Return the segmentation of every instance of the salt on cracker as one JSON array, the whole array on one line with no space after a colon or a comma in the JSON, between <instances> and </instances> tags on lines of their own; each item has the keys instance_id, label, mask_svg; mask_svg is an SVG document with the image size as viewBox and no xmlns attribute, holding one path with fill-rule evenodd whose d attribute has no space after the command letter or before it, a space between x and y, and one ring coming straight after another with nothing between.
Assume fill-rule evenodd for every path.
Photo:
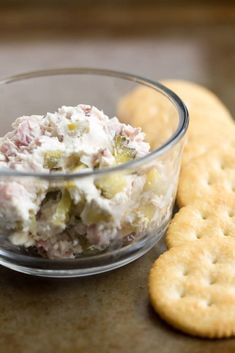
<instances>
[{"instance_id":1,"label":"salt on cracker","mask_svg":"<svg viewBox=\"0 0 235 353\"><path fill-rule=\"evenodd\" d=\"M199 242L204 239L208 239L215 243L219 239L231 238L235 239L235 197L230 197L223 200L212 200L212 202L205 200L195 201L194 203L184 207L179 210L172 220L167 231L166 238L167 248L184 245L193 242Z\"/></svg>"},{"instance_id":2,"label":"salt on cracker","mask_svg":"<svg viewBox=\"0 0 235 353\"><path fill-rule=\"evenodd\" d=\"M215 200L218 198L226 200L230 196L235 198L235 148L232 146L228 146L224 147L212 148L206 153L192 160L182 168L177 195L177 202L180 207L190 204L199 199L205 199L209 201Z\"/></svg>"},{"instance_id":3,"label":"salt on cracker","mask_svg":"<svg viewBox=\"0 0 235 353\"><path fill-rule=\"evenodd\" d=\"M166 321L176 328L190 334L203 337L216 338L235 336L235 239L219 239L215 242L204 239L197 243L193 243L183 246L175 247L166 252L157 259L151 270L149 278L149 290L151 302L157 313Z\"/></svg>"},{"instance_id":4,"label":"salt on cracker","mask_svg":"<svg viewBox=\"0 0 235 353\"><path fill-rule=\"evenodd\" d=\"M185 156L183 154L183 165L193 158L201 154L201 151L205 152L223 139L229 140L235 137L235 128L231 115L221 101L211 92L205 88L196 84L190 82L178 80L169 80L161 82L178 94L188 107L190 119L189 128L187 133L188 139ZM152 89L145 87L139 87L130 93L121 100L118 109L118 116L125 122L141 127L146 134L146 138L150 143L152 148L155 148L175 130L176 124L175 110L169 108L169 103L162 97ZM201 148L195 147L195 140L199 135ZM165 128L169 125L169 129Z\"/></svg>"}]
</instances>

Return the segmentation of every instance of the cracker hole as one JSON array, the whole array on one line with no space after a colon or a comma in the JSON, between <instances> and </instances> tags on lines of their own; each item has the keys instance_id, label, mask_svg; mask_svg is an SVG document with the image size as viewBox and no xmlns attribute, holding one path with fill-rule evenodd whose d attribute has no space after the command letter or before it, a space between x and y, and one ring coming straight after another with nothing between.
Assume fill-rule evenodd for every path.
<instances>
[{"instance_id":1,"label":"cracker hole","mask_svg":"<svg viewBox=\"0 0 235 353\"><path fill-rule=\"evenodd\" d=\"M212 259L211 263L214 264L215 264L219 261L218 260L217 258L212 258Z\"/></svg>"},{"instance_id":2,"label":"cracker hole","mask_svg":"<svg viewBox=\"0 0 235 353\"><path fill-rule=\"evenodd\" d=\"M179 299L180 299L186 296L185 289L182 287L178 288L177 289L177 294Z\"/></svg>"},{"instance_id":3,"label":"cracker hole","mask_svg":"<svg viewBox=\"0 0 235 353\"><path fill-rule=\"evenodd\" d=\"M226 185L228 189L232 192L235 192L235 185L232 185L231 182L227 182Z\"/></svg>"},{"instance_id":4,"label":"cracker hole","mask_svg":"<svg viewBox=\"0 0 235 353\"><path fill-rule=\"evenodd\" d=\"M211 276L208 280L208 284L211 285L215 284L216 283L216 279L212 277Z\"/></svg>"},{"instance_id":5,"label":"cracker hole","mask_svg":"<svg viewBox=\"0 0 235 353\"><path fill-rule=\"evenodd\" d=\"M208 300L207 302L206 300L206 305L207 307L211 307L213 304L214 303L210 300Z\"/></svg>"},{"instance_id":6,"label":"cracker hole","mask_svg":"<svg viewBox=\"0 0 235 353\"><path fill-rule=\"evenodd\" d=\"M233 210L229 210L228 213L228 217L233 218L234 216L234 211Z\"/></svg>"},{"instance_id":7,"label":"cracker hole","mask_svg":"<svg viewBox=\"0 0 235 353\"><path fill-rule=\"evenodd\" d=\"M207 216L203 213L202 212L201 217L204 221L205 220L207 219Z\"/></svg>"},{"instance_id":8,"label":"cracker hole","mask_svg":"<svg viewBox=\"0 0 235 353\"><path fill-rule=\"evenodd\" d=\"M186 269L184 269L182 273L182 275L186 277L187 275L188 277L188 270Z\"/></svg>"},{"instance_id":9,"label":"cracker hole","mask_svg":"<svg viewBox=\"0 0 235 353\"><path fill-rule=\"evenodd\" d=\"M227 230L223 230L223 234L225 237L230 236L230 234Z\"/></svg>"},{"instance_id":10,"label":"cracker hole","mask_svg":"<svg viewBox=\"0 0 235 353\"><path fill-rule=\"evenodd\" d=\"M202 234L198 234L197 232L196 237L198 240L202 238L204 236Z\"/></svg>"}]
</instances>

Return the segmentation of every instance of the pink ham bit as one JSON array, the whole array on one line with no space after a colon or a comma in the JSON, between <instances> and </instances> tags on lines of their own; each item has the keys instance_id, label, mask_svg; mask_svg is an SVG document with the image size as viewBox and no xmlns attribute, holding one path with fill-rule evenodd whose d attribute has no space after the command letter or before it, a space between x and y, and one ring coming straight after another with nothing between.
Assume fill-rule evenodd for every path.
<instances>
[{"instance_id":1,"label":"pink ham bit","mask_svg":"<svg viewBox=\"0 0 235 353\"><path fill-rule=\"evenodd\" d=\"M5 202L3 201L9 200L13 197L17 197L17 193L18 195L19 193L18 187L22 188L24 187L20 185L15 183L2 183L4 182L0 183L0 202Z\"/></svg>"},{"instance_id":2,"label":"pink ham bit","mask_svg":"<svg viewBox=\"0 0 235 353\"><path fill-rule=\"evenodd\" d=\"M92 163L93 167L97 167L96 166L101 164L103 162L101 161L106 162L107 165L112 164L113 158L112 153L106 148L104 149L102 149L95 154L92 159Z\"/></svg>"},{"instance_id":3,"label":"pink ham bit","mask_svg":"<svg viewBox=\"0 0 235 353\"><path fill-rule=\"evenodd\" d=\"M81 107L84 112L86 116L90 116L90 113L92 109L92 107L88 105L81 105Z\"/></svg>"},{"instance_id":4,"label":"pink ham bit","mask_svg":"<svg viewBox=\"0 0 235 353\"><path fill-rule=\"evenodd\" d=\"M112 234L105 233L104 229L101 227L99 227L99 224L94 224L87 227L87 238L90 244L97 247L101 249L104 248L105 248L109 245L111 240L112 240L113 236L110 235Z\"/></svg>"},{"instance_id":5,"label":"pink ham bit","mask_svg":"<svg viewBox=\"0 0 235 353\"><path fill-rule=\"evenodd\" d=\"M16 156L17 154L17 148L16 146L11 140L7 139L6 140L0 147L0 150L7 158L11 156Z\"/></svg>"},{"instance_id":6,"label":"pink ham bit","mask_svg":"<svg viewBox=\"0 0 235 353\"><path fill-rule=\"evenodd\" d=\"M104 149L102 154L104 157L111 158L112 157L112 153L106 148L107 149Z\"/></svg>"},{"instance_id":7,"label":"pink ham bit","mask_svg":"<svg viewBox=\"0 0 235 353\"><path fill-rule=\"evenodd\" d=\"M98 245L100 242L100 235L99 233L96 225L91 225L87 227L87 238L89 242L93 245Z\"/></svg>"},{"instance_id":8,"label":"pink ham bit","mask_svg":"<svg viewBox=\"0 0 235 353\"><path fill-rule=\"evenodd\" d=\"M39 240L36 242L36 246L37 248L42 250L46 252L44 253L47 253L49 246L48 248L49 242L47 242L49 241Z\"/></svg>"},{"instance_id":9,"label":"pink ham bit","mask_svg":"<svg viewBox=\"0 0 235 353\"><path fill-rule=\"evenodd\" d=\"M109 130L115 134L113 135L119 135L121 133L122 129L122 127L120 123L117 119L114 118L110 120L108 124L109 124L108 127L109 125Z\"/></svg>"},{"instance_id":10,"label":"pink ham bit","mask_svg":"<svg viewBox=\"0 0 235 353\"><path fill-rule=\"evenodd\" d=\"M15 182L0 182L0 203L4 202L5 201L17 198L19 198L23 197L26 191L24 187L21 185Z\"/></svg>"},{"instance_id":11,"label":"pink ham bit","mask_svg":"<svg viewBox=\"0 0 235 353\"><path fill-rule=\"evenodd\" d=\"M9 191L9 184L3 183L1 183L0 186L0 203L3 204L3 202L4 202L11 199L11 193Z\"/></svg>"},{"instance_id":12,"label":"pink ham bit","mask_svg":"<svg viewBox=\"0 0 235 353\"><path fill-rule=\"evenodd\" d=\"M19 146L28 146L34 139L39 137L42 133L39 124L38 120L33 117L26 117L28 116L20 118L19 124L16 131L14 139L16 145Z\"/></svg>"},{"instance_id":13,"label":"pink ham bit","mask_svg":"<svg viewBox=\"0 0 235 353\"><path fill-rule=\"evenodd\" d=\"M40 255L44 257L47 257L51 259L72 258L74 258L72 243L71 241L65 240L60 240L58 239L56 243L52 242L49 240L38 240L36 243L36 248L37 248Z\"/></svg>"},{"instance_id":14,"label":"pink ham bit","mask_svg":"<svg viewBox=\"0 0 235 353\"><path fill-rule=\"evenodd\" d=\"M129 138L133 139L140 133L140 129L139 128L135 128L129 125L123 125L122 128L122 135L123 135Z\"/></svg>"},{"instance_id":15,"label":"pink ham bit","mask_svg":"<svg viewBox=\"0 0 235 353\"><path fill-rule=\"evenodd\" d=\"M40 126L40 120L41 120L39 116L33 116L29 117L25 116L24 117L18 118L13 125L14 130L6 135L0 147L0 152L2 152L7 158L17 156L20 151L21 147L26 147L33 141L38 140L42 133Z\"/></svg>"}]
</instances>

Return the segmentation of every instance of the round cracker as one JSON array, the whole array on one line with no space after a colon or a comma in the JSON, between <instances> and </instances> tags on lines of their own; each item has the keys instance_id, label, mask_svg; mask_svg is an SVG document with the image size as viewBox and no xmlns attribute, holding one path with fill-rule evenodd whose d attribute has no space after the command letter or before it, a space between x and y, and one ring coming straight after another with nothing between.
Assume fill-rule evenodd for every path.
<instances>
[{"instance_id":1,"label":"round cracker","mask_svg":"<svg viewBox=\"0 0 235 353\"><path fill-rule=\"evenodd\" d=\"M193 159L182 168L179 183L177 198L177 202L180 207L190 204L197 200L204 199L211 201L219 199L223 200L225 197L225 201L229 197L235 197L235 148L232 146L227 146L225 147L211 148L208 152L198 157Z\"/></svg>"},{"instance_id":2,"label":"round cracker","mask_svg":"<svg viewBox=\"0 0 235 353\"><path fill-rule=\"evenodd\" d=\"M198 135L187 140L187 142L185 145L183 153L182 162L182 166L184 166L191 160L207 152L212 148L218 147L218 145L221 145L226 146L226 145L235 147L235 125L228 130L227 131L222 129L219 134L208 134L210 133L202 134Z\"/></svg>"},{"instance_id":3,"label":"round cracker","mask_svg":"<svg viewBox=\"0 0 235 353\"><path fill-rule=\"evenodd\" d=\"M142 85L121 99L118 106L118 116L121 121L125 122L137 127L141 127L145 133L147 141L148 141L153 149L158 147L168 139L171 137L172 133L176 130L178 121L177 111L169 101L168 99L154 90L148 87L142 87Z\"/></svg>"},{"instance_id":4,"label":"round cracker","mask_svg":"<svg viewBox=\"0 0 235 353\"><path fill-rule=\"evenodd\" d=\"M218 146L218 144L233 141L235 137L235 126L231 115L226 107L218 98L218 97L206 88L190 82L177 80L170 80L168 81L162 81L165 85L177 93L182 99L186 105L189 111L190 121L189 128L187 133L188 137L183 156L182 163L184 165L194 158L208 151L212 147Z\"/></svg>"},{"instance_id":5,"label":"round cracker","mask_svg":"<svg viewBox=\"0 0 235 353\"><path fill-rule=\"evenodd\" d=\"M204 337L215 338L235 336L235 239L218 239L216 242L205 239L196 244L192 243L184 246L175 247L164 253L154 264L151 270L149 278L149 291L151 303L158 314L169 323L176 328L192 335Z\"/></svg>"},{"instance_id":6,"label":"round cracker","mask_svg":"<svg viewBox=\"0 0 235 353\"><path fill-rule=\"evenodd\" d=\"M193 138L197 138L197 136L202 135L207 135L209 140L212 137L216 138L222 134L225 136L227 135L231 135L230 130L234 130L234 125L233 121L228 119L228 115L223 115L218 113L211 110L206 113L205 111L201 112L197 112L192 109L189 111L190 121L188 132L188 137L189 139ZM223 120L220 118L223 117Z\"/></svg>"},{"instance_id":7,"label":"round cracker","mask_svg":"<svg viewBox=\"0 0 235 353\"><path fill-rule=\"evenodd\" d=\"M189 111L194 112L197 116L205 112L205 116L210 115L212 111L215 116L215 120L223 121L228 120L233 121L232 117L230 113L226 107L221 101L213 92L202 86L198 84L189 81L181 80L162 80L161 82L166 86L175 92L183 100L187 107Z\"/></svg>"},{"instance_id":8,"label":"round cracker","mask_svg":"<svg viewBox=\"0 0 235 353\"><path fill-rule=\"evenodd\" d=\"M190 117L190 121L187 134L188 138L188 147L186 143L186 157L183 156L183 163L187 162L191 159L201 154L201 150L204 152L223 139L229 141L234 134L235 128L230 114L227 109L219 99L211 92L205 88L196 84L190 82L178 80L169 80L161 82L177 93L187 105ZM169 109L169 104L166 99L153 90L147 87L139 87L122 99L119 104L118 111L118 115L123 121L142 128L152 148L156 148L169 137L176 126L175 109ZM191 149L191 140L195 141L198 136L204 136L200 138L200 148L196 147L194 141Z\"/></svg>"},{"instance_id":9,"label":"round cracker","mask_svg":"<svg viewBox=\"0 0 235 353\"><path fill-rule=\"evenodd\" d=\"M168 228L166 237L167 248L184 245L187 243L196 242L196 243L206 238L216 242L218 240L216 239L235 238L235 198L231 197L226 200L221 201L219 200L211 202L204 200L196 201L192 204L181 208L172 220Z\"/></svg>"}]
</instances>

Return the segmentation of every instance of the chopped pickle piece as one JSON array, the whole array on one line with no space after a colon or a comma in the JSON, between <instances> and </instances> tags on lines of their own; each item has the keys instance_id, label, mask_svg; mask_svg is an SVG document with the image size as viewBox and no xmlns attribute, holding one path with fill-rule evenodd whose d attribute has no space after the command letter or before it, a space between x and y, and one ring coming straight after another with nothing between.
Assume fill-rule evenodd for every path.
<instances>
[{"instance_id":1,"label":"chopped pickle piece","mask_svg":"<svg viewBox=\"0 0 235 353\"><path fill-rule=\"evenodd\" d=\"M97 187L101 190L103 196L109 199L113 198L117 193L121 192L125 189L126 185L126 181L125 176L119 173L117 174L111 175L107 175L99 178L95 183Z\"/></svg>"},{"instance_id":2,"label":"chopped pickle piece","mask_svg":"<svg viewBox=\"0 0 235 353\"><path fill-rule=\"evenodd\" d=\"M70 180L71 181L69 181L65 183L66 189L71 190L75 188L76 187L76 183L75 182Z\"/></svg>"},{"instance_id":3,"label":"chopped pickle piece","mask_svg":"<svg viewBox=\"0 0 235 353\"><path fill-rule=\"evenodd\" d=\"M108 222L111 220L111 216L108 212L97 207L96 203L93 202L92 201L88 207L87 206L84 213L83 218L88 225L95 224L101 222Z\"/></svg>"},{"instance_id":4,"label":"chopped pickle piece","mask_svg":"<svg viewBox=\"0 0 235 353\"><path fill-rule=\"evenodd\" d=\"M143 213L145 218L146 218L150 221L151 221L153 217L156 210L156 207L154 205L150 204L145 204L147 205L143 205L139 210Z\"/></svg>"},{"instance_id":5,"label":"chopped pickle piece","mask_svg":"<svg viewBox=\"0 0 235 353\"><path fill-rule=\"evenodd\" d=\"M156 169L154 168L152 168L146 175L146 181L144 187L144 191L147 191L152 190L153 187L156 181L159 177L159 175Z\"/></svg>"},{"instance_id":6,"label":"chopped pickle piece","mask_svg":"<svg viewBox=\"0 0 235 353\"><path fill-rule=\"evenodd\" d=\"M56 225L61 225L65 224L71 208L71 204L72 204L70 195L68 191L66 190L64 190L62 194L62 196L56 208L55 214L53 216L53 223Z\"/></svg>"},{"instance_id":7,"label":"chopped pickle piece","mask_svg":"<svg viewBox=\"0 0 235 353\"><path fill-rule=\"evenodd\" d=\"M67 127L70 132L72 132L76 131L78 127L77 123L71 122L67 124Z\"/></svg>"},{"instance_id":8,"label":"chopped pickle piece","mask_svg":"<svg viewBox=\"0 0 235 353\"><path fill-rule=\"evenodd\" d=\"M137 209L136 208L137 220L137 224L143 223L143 222L147 224L152 221L152 219L156 211L156 207L154 205L150 204L144 204Z\"/></svg>"},{"instance_id":9,"label":"chopped pickle piece","mask_svg":"<svg viewBox=\"0 0 235 353\"><path fill-rule=\"evenodd\" d=\"M126 138L122 136L115 136L114 141L114 156L118 164L126 163L127 162L134 159L136 154L136 152L134 149L130 148L126 145Z\"/></svg>"},{"instance_id":10,"label":"chopped pickle piece","mask_svg":"<svg viewBox=\"0 0 235 353\"><path fill-rule=\"evenodd\" d=\"M16 223L15 230L18 231L22 231L23 227L22 221L16 221Z\"/></svg>"},{"instance_id":11,"label":"chopped pickle piece","mask_svg":"<svg viewBox=\"0 0 235 353\"><path fill-rule=\"evenodd\" d=\"M157 193L158 194L163 192L163 186L161 180L161 178L158 172L155 168L152 168L146 175L146 181L144 187L144 191L152 191Z\"/></svg>"},{"instance_id":12,"label":"chopped pickle piece","mask_svg":"<svg viewBox=\"0 0 235 353\"><path fill-rule=\"evenodd\" d=\"M31 234L35 236L37 233L37 226L36 217L33 212L30 212L30 217L31 221L29 229Z\"/></svg>"},{"instance_id":13,"label":"chopped pickle piece","mask_svg":"<svg viewBox=\"0 0 235 353\"><path fill-rule=\"evenodd\" d=\"M77 167L72 170L75 172L77 172L83 169L87 168L87 166L85 164L81 163L81 164L77 166Z\"/></svg>"},{"instance_id":14,"label":"chopped pickle piece","mask_svg":"<svg viewBox=\"0 0 235 353\"><path fill-rule=\"evenodd\" d=\"M82 164L80 160L80 155L75 153L74 153L69 156L68 157L66 163L66 167L71 170L73 171L77 171L81 169L86 168L86 165Z\"/></svg>"},{"instance_id":15,"label":"chopped pickle piece","mask_svg":"<svg viewBox=\"0 0 235 353\"><path fill-rule=\"evenodd\" d=\"M134 225L129 223L126 223L122 225L121 231L121 235L124 237L136 231L136 229Z\"/></svg>"},{"instance_id":16,"label":"chopped pickle piece","mask_svg":"<svg viewBox=\"0 0 235 353\"><path fill-rule=\"evenodd\" d=\"M44 157L44 168L52 169L56 169L60 167L59 164L63 155L63 152L59 150L52 150L54 151L49 151L45 152Z\"/></svg>"}]
</instances>

